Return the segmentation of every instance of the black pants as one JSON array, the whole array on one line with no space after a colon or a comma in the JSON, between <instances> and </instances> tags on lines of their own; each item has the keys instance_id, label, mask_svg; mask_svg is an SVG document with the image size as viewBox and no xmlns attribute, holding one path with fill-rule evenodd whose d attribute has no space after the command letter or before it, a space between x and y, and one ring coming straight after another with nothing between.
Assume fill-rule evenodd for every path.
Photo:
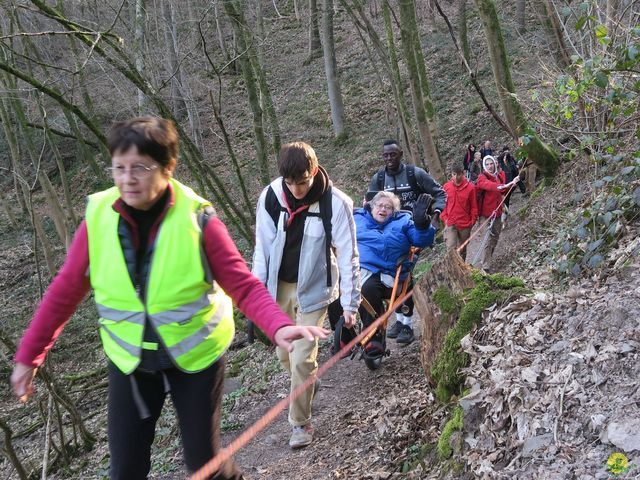
<instances>
[{"instance_id":1,"label":"black pants","mask_svg":"<svg viewBox=\"0 0 640 480\"><path fill-rule=\"evenodd\" d=\"M143 373L137 370L130 376L124 374L113 364L109 362L108 417L108 434L110 454L110 479L115 480L131 480L146 479L150 469L150 452L154 437L156 423L160 415L166 396L166 380L170 387L170 394L178 417L186 466L190 473L195 472L212 458L221 449L220 428L225 361L224 356L205 370L191 375L174 368L163 371L166 377L161 373ZM222 466L212 479L242 479L241 474L233 462L229 461ZM150 416L143 420L134 393L133 388L137 388ZM135 385L131 380L132 375L135 379Z\"/></svg>"},{"instance_id":2,"label":"black pants","mask_svg":"<svg viewBox=\"0 0 640 480\"><path fill-rule=\"evenodd\" d=\"M392 288L383 284L380 278L380 274L378 273L369 277L362 286L361 290L361 294L371 305L375 311L381 314L383 310L383 300L391 298ZM328 315L332 330L335 329L335 325L343 312L339 299L329 304ZM368 327L375 319L363 306L359 306L359 311L360 317L364 328ZM413 297L409 297L405 302L396 309L396 313L402 313L402 309L406 307L406 316L412 316L414 307ZM408 290L409 292L413 287L413 281L410 279ZM399 295L402 284L402 280L398 286L398 290L397 295Z\"/></svg>"}]
</instances>

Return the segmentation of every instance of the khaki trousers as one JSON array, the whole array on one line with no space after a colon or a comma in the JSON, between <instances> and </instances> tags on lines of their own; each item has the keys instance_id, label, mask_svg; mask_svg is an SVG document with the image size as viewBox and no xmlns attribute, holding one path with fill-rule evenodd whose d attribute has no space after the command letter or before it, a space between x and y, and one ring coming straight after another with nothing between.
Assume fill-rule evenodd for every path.
<instances>
[{"instance_id":1,"label":"khaki trousers","mask_svg":"<svg viewBox=\"0 0 640 480\"><path fill-rule=\"evenodd\" d=\"M308 378L316 375L317 369L318 338L313 341L302 339L293 342L294 349L291 353L281 348L277 347L277 355L282 365L289 374L291 379L290 391L292 392ZM298 326L322 326L327 313L327 307L311 312L303 313L299 311L297 292L297 283L291 283L278 281L276 302ZM289 423L293 426L304 426L311 422L311 408L314 392L314 385L310 386L296 399L289 406Z\"/></svg>"},{"instance_id":2,"label":"khaki trousers","mask_svg":"<svg viewBox=\"0 0 640 480\"><path fill-rule=\"evenodd\" d=\"M470 237L471 228L459 229L454 226L445 226L443 233L445 243L447 250L457 249L461 245ZM466 259L466 245L465 248L461 250L460 255L464 262Z\"/></svg>"},{"instance_id":3,"label":"khaki trousers","mask_svg":"<svg viewBox=\"0 0 640 480\"><path fill-rule=\"evenodd\" d=\"M483 251L481 266L483 270L489 270L493 253L497 244L502 228L502 222L499 215L494 221ZM487 220L487 217L480 217L478 223L481 224ZM487 233L485 232L481 237L483 241Z\"/></svg>"}]
</instances>

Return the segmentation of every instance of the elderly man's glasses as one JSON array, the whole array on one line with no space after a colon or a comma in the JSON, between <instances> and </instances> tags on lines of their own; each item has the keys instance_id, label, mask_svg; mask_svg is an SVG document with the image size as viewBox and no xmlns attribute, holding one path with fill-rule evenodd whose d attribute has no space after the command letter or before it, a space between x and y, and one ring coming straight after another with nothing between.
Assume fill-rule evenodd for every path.
<instances>
[{"instance_id":1,"label":"elderly man's glasses","mask_svg":"<svg viewBox=\"0 0 640 480\"><path fill-rule=\"evenodd\" d=\"M138 178L143 178L149 176L154 170L158 168L158 165L154 165L148 166L141 164L135 164L128 169L129 174L133 177ZM122 166L116 166L114 167L107 167L107 171L115 178L119 178L124 176L127 172L126 167Z\"/></svg>"}]
</instances>

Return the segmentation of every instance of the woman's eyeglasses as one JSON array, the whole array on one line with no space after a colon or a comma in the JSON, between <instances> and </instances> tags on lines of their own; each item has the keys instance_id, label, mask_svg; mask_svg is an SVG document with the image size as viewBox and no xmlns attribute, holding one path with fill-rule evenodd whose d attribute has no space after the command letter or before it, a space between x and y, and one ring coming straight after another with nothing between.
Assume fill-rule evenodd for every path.
<instances>
[{"instance_id":1,"label":"woman's eyeglasses","mask_svg":"<svg viewBox=\"0 0 640 480\"><path fill-rule=\"evenodd\" d=\"M394 209L393 205L386 204L382 204L376 203L375 205L374 203L374 208L381 210L388 210L393 211Z\"/></svg>"},{"instance_id":2,"label":"woman's eyeglasses","mask_svg":"<svg viewBox=\"0 0 640 480\"><path fill-rule=\"evenodd\" d=\"M138 178L143 178L149 176L153 170L157 169L159 165L154 165L148 166L141 164L135 164L128 169L129 174L133 177ZM123 166L116 166L114 167L107 167L106 170L115 178L119 178L123 176L127 173L127 169Z\"/></svg>"}]
</instances>

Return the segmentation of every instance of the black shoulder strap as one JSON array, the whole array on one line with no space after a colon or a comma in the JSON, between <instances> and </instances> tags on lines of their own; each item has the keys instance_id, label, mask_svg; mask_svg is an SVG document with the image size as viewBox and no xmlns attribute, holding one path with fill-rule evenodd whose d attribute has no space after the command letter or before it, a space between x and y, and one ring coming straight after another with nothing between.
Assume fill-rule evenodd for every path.
<instances>
[{"instance_id":1,"label":"black shoulder strap","mask_svg":"<svg viewBox=\"0 0 640 480\"><path fill-rule=\"evenodd\" d=\"M416 177L415 172L415 165L411 164L406 164L407 174L407 178L412 191L414 191L418 190L418 186Z\"/></svg>"},{"instance_id":2,"label":"black shoulder strap","mask_svg":"<svg viewBox=\"0 0 640 480\"><path fill-rule=\"evenodd\" d=\"M377 180L378 190L380 191L384 190L385 168L379 170L377 174Z\"/></svg>"},{"instance_id":3,"label":"black shoulder strap","mask_svg":"<svg viewBox=\"0 0 640 480\"><path fill-rule=\"evenodd\" d=\"M198 213L197 218L198 223L201 229L201 232L205 230L208 223L211 218L217 216L217 214L213 206L210 205L205 207ZM215 279L209 264L208 261L204 261L207 258L203 242L202 241L200 246L201 252L201 256L203 260L203 266L205 274L205 279L208 283L212 283Z\"/></svg>"},{"instance_id":4,"label":"black shoulder strap","mask_svg":"<svg viewBox=\"0 0 640 480\"><path fill-rule=\"evenodd\" d=\"M281 205L276 196L275 192L271 186L269 186L267 192L265 200L265 208L273 220L273 221L277 228L279 216L281 211L285 210Z\"/></svg>"},{"instance_id":5,"label":"black shoulder strap","mask_svg":"<svg viewBox=\"0 0 640 480\"><path fill-rule=\"evenodd\" d=\"M307 216L319 216L323 224L325 235L325 250L327 269L327 287L331 287L332 283L331 268L331 257L332 235L332 188L331 184L325 192L324 192L319 201L319 213L308 212Z\"/></svg>"}]
</instances>

